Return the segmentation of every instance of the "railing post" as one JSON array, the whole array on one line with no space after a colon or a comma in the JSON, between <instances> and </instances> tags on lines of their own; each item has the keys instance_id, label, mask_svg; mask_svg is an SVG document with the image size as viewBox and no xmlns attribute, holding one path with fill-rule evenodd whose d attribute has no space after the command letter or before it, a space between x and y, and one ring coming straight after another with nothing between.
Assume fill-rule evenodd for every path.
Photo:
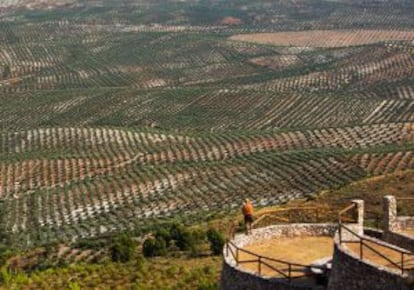
<instances>
[{"instance_id":1,"label":"railing post","mask_svg":"<svg viewBox=\"0 0 414 290\"><path fill-rule=\"evenodd\" d=\"M229 256L229 242L227 239L226 246L226 256Z\"/></svg>"},{"instance_id":2,"label":"railing post","mask_svg":"<svg viewBox=\"0 0 414 290\"><path fill-rule=\"evenodd\" d=\"M261 275L261 256L259 256L258 265L258 271L260 277Z\"/></svg>"},{"instance_id":3,"label":"railing post","mask_svg":"<svg viewBox=\"0 0 414 290\"><path fill-rule=\"evenodd\" d=\"M401 252L401 267L402 275L404 275L404 252Z\"/></svg>"},{"instance_id":4,"label":"railing post","mask_svg":"<svg viewBox=\"0 0 414 290\"><path fill-rule=\"evenodd\" d=\"M239 249L240 248L236 247L236 266L238 266L239 262Z\"/></svg>"},{"instance_id":5,"label":"railing post","mask_svg":"<svg viewBox=\"0 0 414 290\"><path fill-rule=\"evenodd\" d=\"M342 224L340 219L339 221L339 229L338 227L339 235L339 244L342 245Z\"/></svg>"},{"instance_id":6,"label":"railing post","mask_svg":"<svg viewBox=\"0 0 414 290\"><path fill-rule=\"evenodd\" d=\"M360 239L360 260L363 260L363 239Z\"/></svg>"},{"instance_id":7,"label":"railing post","mask_svg":"<svg viewBox=\"0 0 414 290\"><path fill-rule=\"evenodd\" d=\"M291 283L292 277L291 279L291 274L292 268L291 270L291 265L289 262L288 267L288 271L289 283Z\"/></svg>"}]
</instances>

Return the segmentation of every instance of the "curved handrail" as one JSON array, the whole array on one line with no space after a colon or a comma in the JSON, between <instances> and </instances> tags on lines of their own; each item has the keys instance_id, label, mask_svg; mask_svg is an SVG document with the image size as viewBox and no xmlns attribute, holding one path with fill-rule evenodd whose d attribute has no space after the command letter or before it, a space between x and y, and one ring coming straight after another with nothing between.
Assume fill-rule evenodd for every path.
<instances>
[{"instance_id":1,"label":"curved handrail","mask_svg":"<svg viewBox=\"0 0 414 290\"><path fill-rule=\"evenodd\" d=\"M306 270L312 267L317 269L326 270L326 267L317 265L309 265L294 263L287 261L264 256L239 247L229 240L226 244L226 256L231 254L237 265L244 264L257 263L258 274L262 276L262 271L263 265L267 267L284 278L290 281L299 278L308 276L312 273ZM253 259L245 260L240 260L240 253L244 253L254 257ZM278 263L284 265L285 268L281 269L270 264L267 261ZM302 273L302 275L294 275L294 273Z\"/></svg>"},{"instance_id":2,"label":"curved handrail","mask_svg":"<svg viewBox=\"0 0 414 290\"><path fill-rule=\"evenodd\" d=\"M396 197L395 199L398 201L414 201L414 197Z\"/></svg>"},{"instance_id":3,"label":"curved handrail","mask_svg":"<svg viewBox=\"0 0 414 290\"><path fill-rule=\"evenodd\" d=\"M305 207L301 206L303 207L292 207L269 210L261 213L257 218L252 224L253 229L260 222L268 217L271 217L276 220L282 222L287 223L291 223L293 218L293 213L297 213L298 211L307 212L311 212L313 217L317 220L318 220L321 215L321 212L327 209L327 207ZM280 213L287 213L287 217L281 217L275 216L275 215Z\"/></svg>"},{"instance_id":4,"label":"curved handrail","mask_svg":"<svg viewBox=\"0 0 414 290\"><path fill-rule=\"evenodd\" d=\"M341 218L345 213L350 212L350 210L354 209L356 208L356 204L354 203L350 205L340 211L339 211L338 215L340 219L341 219Z\"/></svg>"}]
</instances>

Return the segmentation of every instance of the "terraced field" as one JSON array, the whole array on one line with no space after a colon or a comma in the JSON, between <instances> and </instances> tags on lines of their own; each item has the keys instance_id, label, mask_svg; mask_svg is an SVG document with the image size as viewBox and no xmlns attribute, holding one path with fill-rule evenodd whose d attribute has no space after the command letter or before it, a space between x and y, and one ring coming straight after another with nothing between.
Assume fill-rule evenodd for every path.
<instances>
[{"instance_id":1,"label":"terraced field","mask_svg":"<svg viewBox=\"0 0 414 290\"><path fill-rule=\"evenodd\" d=\"M175 220L189 224L229 211L237 211L243 198L250 197L258 206L273 205L345 185L364 178L414 168L414 5L409 1L388 1L364 3L360 1L257 1L240 3L236 1L94 1L67 1L30 5L30 1L9 1L0 4L0 164L1 228L15 246L26 247L56 241L68 241L129 230L142 234L156 224ZM265 43L250 36L270 36L279 36Z\"/></svg>"}]
</instances>

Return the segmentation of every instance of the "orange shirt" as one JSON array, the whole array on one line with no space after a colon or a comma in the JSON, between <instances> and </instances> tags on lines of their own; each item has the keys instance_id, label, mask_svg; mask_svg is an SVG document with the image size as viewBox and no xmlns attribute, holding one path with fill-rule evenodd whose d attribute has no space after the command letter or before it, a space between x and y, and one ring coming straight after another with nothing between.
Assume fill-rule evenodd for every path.
<instances>
[{"instance_id":1,"label":"orange shirt","mask_svg":"<svg viewBox=\"0 0 414 290\"><path fill-rule=\"evenodd\" d=\"M250 203L246 203L243 205L243 209L242 210L244 215L253 215L253 207L251 203L249 202Z\"/></svg>"}]
</instances>

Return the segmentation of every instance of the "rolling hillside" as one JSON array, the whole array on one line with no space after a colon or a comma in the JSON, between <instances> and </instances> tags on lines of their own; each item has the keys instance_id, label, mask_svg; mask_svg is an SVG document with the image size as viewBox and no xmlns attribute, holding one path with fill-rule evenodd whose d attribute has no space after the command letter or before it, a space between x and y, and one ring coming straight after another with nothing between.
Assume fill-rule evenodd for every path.
<instances>
[{"instance_id":1,"label":"rolling hillside","mask_svg":"<svg viewBox=\"0 0 414 290\"><path fill-rule=\"evenodd\" d=\"M414 168L414 7L412 1L319 1L315 0L275 1L73 1L53 2L5 1L0 6L0 165L1 227L13 246L24 248L60 241L65 242L129 230L140 236L156 224L174 220L190 225L200 221L212 219L218 214L237 211L243 197L249 197L259 206L275 205L354 182L365 178Z\"/></svg>"}]
</instances>

